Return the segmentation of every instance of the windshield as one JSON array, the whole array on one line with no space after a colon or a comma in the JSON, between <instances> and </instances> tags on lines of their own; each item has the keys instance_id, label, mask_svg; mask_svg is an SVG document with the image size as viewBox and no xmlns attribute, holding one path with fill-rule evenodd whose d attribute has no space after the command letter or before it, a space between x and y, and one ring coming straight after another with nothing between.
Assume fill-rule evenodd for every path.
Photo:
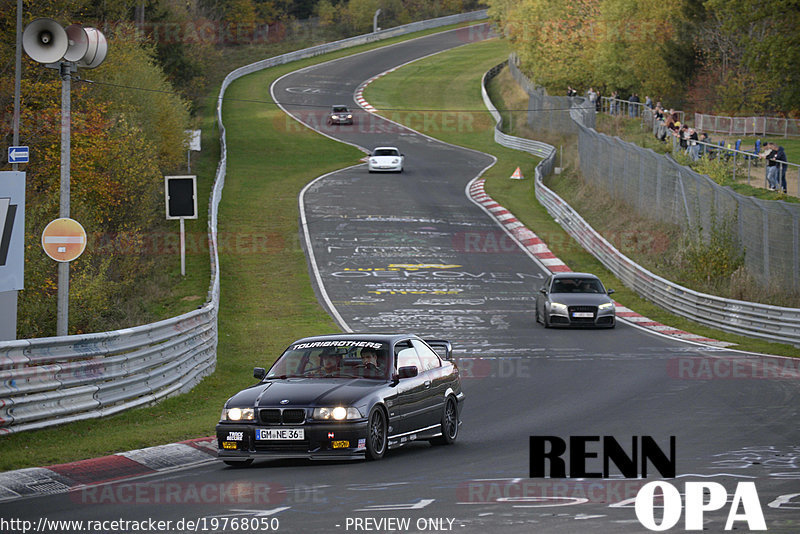
<instances>
[{"instance_id":1,"label":"windshield","mask_svg":"<svg viewBox=\"0 0 800 534\"><path fill-rule=\"evenodd\" d=\"M387 343L357 340L326 340L300 343L296 343L289 347L273 365L267 375L267 379L272 378L300 377L319 378L341 377L346 378L363 378L385 380L389 375L389 352Z\"/></svg>"},{"instance_id":2,"label":"windshield","mask_svg":"<svg viewBox=\"0 0 800 534\"><path fill-rule=\"evenodd\" d=\"M333 106L332 108L332 112L337 113L344 113L348 112L348 108L344 106Z\"/></svg>"},{"instance_id":3,"label":"windshield","mask_svg":"<svg viewBox=\"0 0 800 534\"><path fill-rule=\"evenodd\" d=\"M553 281L551 291L553 293L606 293L600 281L595 278L558 278Z\"/></svg>"},{"instance_id":4,"label":"windshield","mask_svg":"<svg viewBox=\"0 0 800 534\"><path fill-rule=\"evenodd\" d=\"M376 149L373 154L373 156L398 156L399 154L398 150L396 149Z\"/></svg>"}]
</instances>

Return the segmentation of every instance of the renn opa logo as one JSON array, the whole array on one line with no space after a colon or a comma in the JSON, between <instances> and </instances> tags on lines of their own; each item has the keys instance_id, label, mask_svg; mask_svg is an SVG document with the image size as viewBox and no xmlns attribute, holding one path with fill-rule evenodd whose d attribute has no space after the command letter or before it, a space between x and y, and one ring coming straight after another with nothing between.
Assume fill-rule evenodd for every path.
<instances>
[{"instance_id":1,"label":"renn opa logo","mask_svg":"<svg viewBox=\"0 0 800 534\"><path fill-rule=\"evenodd\" d=\"M628 451L612 436L570 436L568 442L557 436L530 436L530 478L609 478L612 464L626 478L646 478L649 464L664 478L676 478L676 436L670 436L668 452L664 451L651 436L633 436ZM680 520L685 505L685 530L704 530L704 513L723 509L729 502L727 490L721 484L714 482L685 482L683 503L679 491L673 484L663 481L654 481L644 485L638 492L635 501L636 517L643 526L652 531L664 531L675 527ZM749 530L767 530L764 517L754 482L739 482L731 500L725 530L734 530L736 522L744 522ZM664 507L660 522L655 512L656 507Z\"/></svg>"}]
</instances>

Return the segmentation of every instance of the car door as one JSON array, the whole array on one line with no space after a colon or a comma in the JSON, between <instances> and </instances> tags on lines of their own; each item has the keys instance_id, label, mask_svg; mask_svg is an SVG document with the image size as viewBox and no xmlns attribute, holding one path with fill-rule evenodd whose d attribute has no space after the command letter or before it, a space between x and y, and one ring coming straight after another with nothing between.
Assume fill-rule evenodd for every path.
<instances>
[{"instance_id":1,"label":"car door","mask_svg":"<svg viewBox=\"0 0 800 534\"><path fill-rule=\"evenodd\" d=\"M420 359L410 340L405 340L395 344L395 360L396 364L395 373L401 368L413 366L417 368L418 372L417 376L399 379L397 386L398 399L395 408L399 417L395 435L408 433L423 427L426 413L427 389Z\"/></svg>"},{"instance_id":2,"label":"car door","mask_svg":"<svg viewBox=\"0 0 800 534\"><path fill-rule=\"evenodd\" d=\"M411 341L420 359L422 367L419 374L423 377L424 409L423 423L425 428L440 424L444 406L444 397L448 383L447 377L443 370L441 359L427 344L419 340L412 339Z\"/></svg>"}]
</instances>

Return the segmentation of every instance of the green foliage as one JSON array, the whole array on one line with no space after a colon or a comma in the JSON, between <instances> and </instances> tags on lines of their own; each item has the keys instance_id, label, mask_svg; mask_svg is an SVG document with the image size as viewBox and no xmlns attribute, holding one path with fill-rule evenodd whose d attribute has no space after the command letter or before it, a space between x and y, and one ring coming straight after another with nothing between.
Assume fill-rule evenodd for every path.
<instances>
[{"instance_id":1,"label":"green foliage","mask_svg":"<svg viewBox=\"0 0 800 534\"><path fill-rule=\"evenodd\" d=\"M779 0L767 3L744 0L709 0L705 2L646 0L583 0L565 3L548 0L489 0L490 13L521 59L523 68L535 82L545 87L553 94L562 94L568 84L583 91L590 86L601 89L605 95L616 89L625 96L633 92L679 103L685 98L703 111L742 115L777 111L800 114L800 11L797 0Z\"/></svg>"},{"instance_id":2,"label":"green foliage","mask_svg":"<svg viewBox=\"0 0 800 534\"><path fill-rule=\"evenodd\" d=\"M715 158L711 159L706 157L702 157L695 162L693 161L687 162L693 169L700 174L707 175L719 185L733 185L733 179L732 165L721 158Z\"/></svg>"},{"instance_id":3,"label":"green foliage","mask_svg":"<svg viewBox=\"0 0 800 534\"><path fill-rule=\"evenodd\" d=\"M189 106L172 88L163 72L154 60L155 47L138 39L132 26L119 26L109 38L109 48L111 52L105 62L91 73L90 79L103 83L94 86L99 98L109 103L109 112L118 117L126 117L141 130L149 145L150 156L155 155L159 166L166 171L179 167L185 160L185 131L189 126Z\"/></svg>"},{"instance_id":4,"label":"green foliage","mask_svg":"<svg viewBox=\"0 0 800 534\"><path fill-rule=\"evenodd\" d=\"M800 20L800 11L796 0L776 0L772 2L749 2L745 0L709 0L704 4L708 19L702 32L696 35L702 46L704 70L714 85L719 96L713 107L714 112L730 114L750 114L767 112L773 110L800 111L800 37L797 31Z\"/></svg>"},{"instance_id":5,"label":"green foliage","mask_svg":"<svg viewBox=\"0 0 800 534\"><path fill-rule=\"evenodd\" d=\"M737 223L735 217L718 217L712 212L711 216L712 224L706 236L702 227L698 227L695 232L686 233L681 247L683 278L694 284L713 285L727 285L732 275L738 270L744 266L745 251L734 237L735 235L731 228Z\"/></svg>"},{"instance_id":6,"label":"green foliage","mask_svg":"<svg viewBox=\"0 0 800 534\"><path fill-rule=\"evenodd\" d=\"M591 86L603 89L606 94L613 90L645 92L661 95L673 95L682 81L671 75L663 52L667 44L679 41L674 24L681 19L683 1L666 3L653 0L581 0L577 2L559 3L546 0L490 0L490 15L498 24L520 57L523 69L529 73L534 81L544 86L553 94L562 94L567 85L585 89Z\"/></svg>"}]
</instances>

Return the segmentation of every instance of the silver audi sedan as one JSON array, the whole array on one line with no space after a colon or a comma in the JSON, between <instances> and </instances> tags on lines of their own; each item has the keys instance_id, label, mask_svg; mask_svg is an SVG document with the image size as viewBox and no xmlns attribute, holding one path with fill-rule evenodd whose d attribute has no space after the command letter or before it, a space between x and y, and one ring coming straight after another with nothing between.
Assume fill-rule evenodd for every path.
<instances>
[{"instance_id":1,"label":"silver audi sedan","mask_svg":"<svg viewBox=\"0 0 800 534\"><path fill-rule=\"evenodd\" d=\"M535 315L536 321L542 323L547 328L554 326L598 327L615 328L615 302L608 296L615 291L612 289L606 290L601 281L594 275L587 273L564 272L550 274L536 296Z\"/></svg>"}]
</instances>

